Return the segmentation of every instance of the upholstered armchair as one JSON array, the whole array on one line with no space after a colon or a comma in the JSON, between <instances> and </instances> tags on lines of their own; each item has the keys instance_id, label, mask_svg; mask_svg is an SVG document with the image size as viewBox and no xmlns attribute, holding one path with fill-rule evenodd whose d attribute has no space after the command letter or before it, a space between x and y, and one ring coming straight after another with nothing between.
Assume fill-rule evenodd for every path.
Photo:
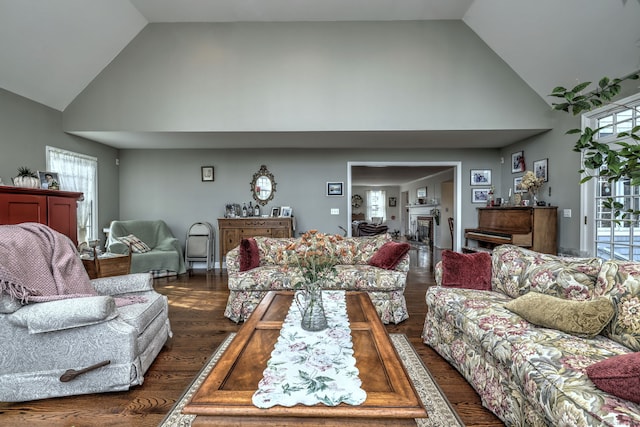
<instances>
[{"instance_id":1,"label":"upholstered armchair","mask_svg":"<svg viewBox=\"0 0 640 427\"><path fill-rule=\"evenodd\" d=\"M107 243L107 251L122 254L128 253L130 244L132 249L131 273L150 272L156 277L186 273L186 269L182 249L178 239L174 236L166 223L161 220L129 220L125 221L113 221L110 226L109 237Z\"/></svg>"},{"instance_id":2,"label":"upholstered armchair","mask_svg":"<svg viewBox=\"0 0 640 427\"><path fill-rule=\"evenodd\" d=\"M0 401L13 402L72 395L124 390L143 383L144 375L171 334L167 298L153 290L151 274L126 275L92 280L91 284L97 292L97 296L65 299L22 305L20 301L6 294L0 295L0 338L3 348L0 354ZM135 303L117 306L116 299L135 297Z\"/></svg>"}]
</instances>

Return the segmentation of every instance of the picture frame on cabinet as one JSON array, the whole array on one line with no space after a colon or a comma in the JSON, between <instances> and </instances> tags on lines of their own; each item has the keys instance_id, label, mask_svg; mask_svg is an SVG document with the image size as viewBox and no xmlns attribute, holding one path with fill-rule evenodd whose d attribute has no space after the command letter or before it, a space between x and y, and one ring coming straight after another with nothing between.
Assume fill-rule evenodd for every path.
<instances>
[{"instance_id":1,"label":"picture frame on cabinet","mask_svg":"<svg viewBox=\"0 0 640 427\"><path fill-rule=\"evenodd\" d=\"M60 189L60 183L59 176L57 172L43 171L37 171L40 183L40 188L45 189Z\"/></svg>"},{"instance_id":2,"label":"picture frame on cabinet","mask_svg":"<svg viewBox=\"0 0 640 427\"><path fill-rule=\"evenodd\" d=\"M280 216L283 217L291 217L292 215L292 208L287 206L282 206L280 209Z\"/></svg>"},{"instance_id":3,"label":"picture frame on cabinet","mask_svg":"<svg viewBox=\"0 0 640 427\"><path fill-rule=\"evenodd\" d=\"M280 215L280 207L273 207L271 210L271 217L279 217Z\"/></svg>"},{"instance_id":4,"label":"picture frame on cabinet","mask_svg":"<svg viewBox=\"0 0 640 427\"><path fill-rule=\"evenodd\" d=\"M472 203L484 203L486 204L488 200L490 189L491 188L472 188Z\"/></svg>"},{"instance_id":5,"label":"picture frame on cabinet","mask_svg":"<svg viewBox=\"0 0 640 427\"><path fill-rule=\"evenodd\" d=\"M491 169L471 169L470 176L471 186L482 186L491 185Z\"/></svg>"},{"instance_id":6,"label":"picture frame on cabinet","mask_svg":"<svg viewBox=\"0 0 640 427\"><path fill-rule=\"evenodd\" d=\"M522 176L514 178L513 184L514 192L515 193L524 193L524 190L521 188Z\"/></svg>"}]
</instances>

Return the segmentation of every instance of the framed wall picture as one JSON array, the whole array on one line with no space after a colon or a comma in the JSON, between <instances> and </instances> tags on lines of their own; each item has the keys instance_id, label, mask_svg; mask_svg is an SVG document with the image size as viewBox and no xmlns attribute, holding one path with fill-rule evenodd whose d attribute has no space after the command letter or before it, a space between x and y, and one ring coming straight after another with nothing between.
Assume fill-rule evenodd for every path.
<instances>
[{"instance_id":1,"label":"framed wall picture","mask_svg":"<svg viewBox=\"0 0 640 427\"><path fill-rule=\"evenodd\" d=\"M427 196L427 188L425 187L420 187L422 188L417 188L416 193L416 197L419 198L426 198Z\"/></svg>"},{"instance_id":2,"label":"framed wall picture","mask_svg":"<svg viewBox=\"0 0 640 427\"><path fill-rule=\"evenodd\" d=\"M525 170L525 162L524 155L523 151L519 151L512 154L511 159L512 169L512 173L524 172Z\"/></svg>"},{"instance_id":3,"label":"framed wall picture","mask_svg":"<svg viewBox=\"0 0 640 427\"><path fill-rule=\"evenodd\" d=\"M513 183L514 193L522 193L525 191L521 188L522 176L515 178L514 179Z\"/></svg>"},{"instance_id":4,"label":"framed wall picture","mask_svg":"<svg viewBox=\"0 0 640 427\"><path fill-rule=\"evenodd\" d=\"M491 185L491 169L471 169L470 174L470 180L472 186L482 186Z\"/></svg>"},{"instance_id":5,"label":"framed wall picture","mask_svg":"<svg viewBox=\"0 0 640 427\"><path fill-rule=\"evenodd\" d=\"M326 191L326 195L329 196L343 196L343 182L327 182Z\"/></svg>"},{"instance_id":6,"label":"framed wall picture","mask_svg":"<svg viewBox=\"0 0 640 427\"><path fill-rule=\"evenodd\" d=\"M543 178L544 182L548 182L548 158L544 159L538 160L533 163L534 172L536 177L539 178Z\"/></svg>"},{"instance_id":7,"label":"framed wall picture","mask_svg":"<svg viewBox=\"0 0 640 427\"><path fill-rule=\"evenodd\" d=\"M485 203L486 205L489 195L490 188L472 188L472 203Z\"/></svg>"},{"instance_id":8,"label":"framed wall picture","mask_svg":"<svg viewBox=\"0 0 640 427\"><path fill-rule=\"evenodd\" d=\"M54 172L44 171L38 171L38 175L40 183L40 188L45 189L60 189L60 182L59 178L58 173Z\"/></svg>"},{"instance_id":9,"label":"framed wall picture","mask_svg":"<svg viewBox=\"0 0 640 427\"><path fill-rule=\"evenodd\" d=\"M292 215L292 208L287 206L282 206L280 209L280 216L283 217L291 217Z\"/></svg>"},{"instance_id":10,"label":"framed wall picture","mask_svg":"<svg viewBox=\"0 0 640 427\"><path fill-rule=\"evenodd\" d=\"M214 167L212 166L202 166L201 169L201 181L204 182L213 182L214 180Z\"/></svg>"},{"instance_id":11,"label":"framed wall picture","mask_svg":"<svg viewBox=\"0 0 640 427\"><path fill-rule=\"evenodd\" d=\"M388 203L389 207L396 207L397 205L397 198L395 197L389 197Z\"/></svg>"}]
</instances>

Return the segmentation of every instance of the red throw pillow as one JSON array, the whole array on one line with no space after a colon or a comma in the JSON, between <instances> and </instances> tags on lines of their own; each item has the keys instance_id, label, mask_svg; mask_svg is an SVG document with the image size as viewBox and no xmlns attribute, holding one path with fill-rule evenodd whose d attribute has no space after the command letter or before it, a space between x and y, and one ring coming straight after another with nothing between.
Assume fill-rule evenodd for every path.
<instances>
[{"instance_id":1,"label":"red throw pillow","mask_svg":"<svg viewBox=\"0 0 640 427\"><path fill-rule=\"evenodd\" d=\"M253 238L249 238L247 239L242 239L240 243L240 271L246 271L255 268L259 266L260 262L259 252L256 240Z\"/></svg>"},{"instance_id":2,"label":"red throw pillow","mask_svg":"<svg viewBox=\"0 0 640 427\"><path fill-rule=\"evenodd\" d=\"M469 254L464 254L445 249L442 253L442 286L482 290L491 290L491 256L487 253L481 252Z\"/></svg>"},{"instance_id":3,"label":"red throw pillow","mask_svg":"<svg viewBox=\"0 0 640 427\"><path fill-rule=\"evenodd\" d=\"M612 357L587 367L586 372L588 376L598 388L613 395L636 403L640 403L640 353L636 352Z\"/></svg>"},{"instance_id":4,"label":"red throw pillow","mask_svg":"<svg viewBox=\"0 0 640 427\"><path fill-rule=\"evenodd\" d=\"M390 270L395 268L409 250L412 247L407 243L400 243L391 241L383 244L374 254L368 262L368 264L377 267Z\"/></svg>"}]
</instances>

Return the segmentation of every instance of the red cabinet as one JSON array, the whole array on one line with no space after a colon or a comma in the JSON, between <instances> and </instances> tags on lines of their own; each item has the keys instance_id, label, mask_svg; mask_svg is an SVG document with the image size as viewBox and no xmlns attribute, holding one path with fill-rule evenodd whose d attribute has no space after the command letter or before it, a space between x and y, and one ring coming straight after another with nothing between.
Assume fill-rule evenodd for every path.
<instances>
[{"instance_id":1,"label":"red cabinet","mask_svg":"<svg viewBox=\"0 0 640 427\"><path fill-rule=\"evenodd\" d=\"M52 190L45 190L16 187L0 186L0 224L16 224L26 222L36 222L44 224L69 237L77 245L77 201L82 199L83 193Z\"/></svg>"}]
</instances>

